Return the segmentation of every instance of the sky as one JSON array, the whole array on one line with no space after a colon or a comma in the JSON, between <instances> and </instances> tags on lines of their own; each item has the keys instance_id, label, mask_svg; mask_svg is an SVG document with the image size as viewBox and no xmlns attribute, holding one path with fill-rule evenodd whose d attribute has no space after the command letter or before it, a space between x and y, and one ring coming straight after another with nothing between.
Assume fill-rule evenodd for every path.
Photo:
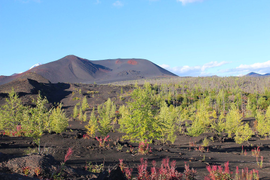
<instances>
[{"instance_id":1,"label":"sky","mask_svg":"<svg viewBox=\"0 0 270 180\"><path fill-rule=\"evenodd\" d=\"M26 71L35 64L43 64L60 59L67 55L73 55L91 60L98 60L120 58L141 58L146 59L180 76L209 76L213 75L224 76L237 76L244 75L250 72L265 73L270 73L270 0L0 0L0 75L9 75Z\"/></svg>"}]
</instances>

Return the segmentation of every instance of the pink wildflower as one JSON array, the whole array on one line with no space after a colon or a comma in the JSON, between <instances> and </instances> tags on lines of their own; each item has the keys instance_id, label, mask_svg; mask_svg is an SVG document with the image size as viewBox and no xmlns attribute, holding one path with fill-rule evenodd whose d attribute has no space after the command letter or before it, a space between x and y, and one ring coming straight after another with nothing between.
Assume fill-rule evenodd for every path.
<instances>
[{"instance_id":1,"label":"pink wildflower","mask_svg":"<svg viewBox=\"0 0 270 180\"><path fill-rule=\"evenodd\" d=\"M71 148L69 148L65 156L64 163L68 160L69 160L71 155L72 155L73 152Z\"/></svg>"}]
</instances>

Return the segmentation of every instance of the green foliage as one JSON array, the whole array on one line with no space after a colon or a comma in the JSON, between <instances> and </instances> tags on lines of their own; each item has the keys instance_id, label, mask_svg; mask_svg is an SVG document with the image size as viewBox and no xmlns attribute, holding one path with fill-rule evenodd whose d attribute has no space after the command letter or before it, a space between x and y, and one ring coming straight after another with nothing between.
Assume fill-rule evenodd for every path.
<instances>
[{"instance_id":1,"label":"green foliage","mask_svg":"<svg viewBox=\"0 0 270 180\"><path fill-rule=\"evenodd\" d=\"M100 92L98 91L87 91L87 94L98 94Z\"/></svg>"},{"instance_id":2,"label":"green foliage","mask_svg":"<svg viewBox=\"0 0 270 180\"><path fill-rule=\"evenodd\" d=\"M77 118L79 113L78 110L77 106L75 104L73 111L73 118L76 119Z\"/></svg>"},{"instance_id":3,"label":"green foliage","mask_svg":"<svg viewBox=\"0 0 270 180\"><path fill-rule=\"evenodd\" d=\"M152 106L156 104L152 97L154 93L151 88L150 83L145 83L144 88L139 87L133 91L131 95L132 99L130 102L128 102L126 107L122 106L119 110L122 116L119 121L121 131L127 134L122 138L130 139L131 141L135 141L140 142L146 140L152 140L160 137L161 135L159 130L160 122L156 120L155 115L157 114L157 110Z\"/></svg>"},{"instance_id":4,"label":"green foliage","mask_svg":"<svg viewBox=\"0 0 270 180\"><path fill-rule=\"evenodd\" d=\"M104 171L104 164L99 164L101 165L95 164L97 165L92 164L92 162L88 162L88 163L85 167L86 170L93 173L100 173Z\"/></svg>"},{"instance_id":5,"label":"green foliage","mask_svg":"<svg viewBox=\"0 0 270 180\"><path fill-rule=\"evenodd\" d=\"M86 122L87 120L87 113L85 112L83 116L83 122Z\"/></svg>"},{"instance_id":6,"label":"green foliage","mask_svg":"<svg viewBox=\"0 0 270 180\"><path fill-rule=\"evenodd\" d=\"M221 133L225 130L226 126L225 117L223 113L219 116L219 117L216 123L215 121L211 124L211 128L220 134Z\"/></svg>"},{"instance_id":7,"label":"green foliage","mask_svg":"<svg viewBox=\"0 0 270 180\"><path fill-rule=\"evenodd\" d=\"M78 117L79 121L82 121L83 117L82 107L80 107Z\"/></svg>"},{"instance_id":8,"label":"green foliage","mask_svg":"<svg viewBox=\"0 0 270 180\"><path fill-rule=\"evenodd\" d=\"M250 98L248 98L246 109L246 113L245 116L248 117L255 117L256 113L256 106L254 106L251 102Z\"/></svg>"},{"instance_id":9,"label":"green foliage","mask_svg":"<svg viewBox=\"0 0 270 180\"><path fill-rule=\"evenodd\" d=\"M99 115L98 118L99 124L98 131L101 135L105 137L109 133L112 128L111 122L112 120L115 116L116 107L113 102L112 102L110 98L103 104L104 105L98 106L98 111Z\"/></svg>"},{"instance_id":10,"label":"green foliage","mask_svg":"<svg viewBox=\"0 0 270 180\"><path fill-rule=\"evenodd\" d=\"M157 116L157 121L160 122L160 126L158 126L158 130L161 134L161 139L163 142L164 144L165 140L167 140L173 143L175 142L176 136L175 131L176 133L176 123L179 118L179 114L180 114L179 110L175 108L171 105L169 108L166 103L167 102L163 102L160 108L160 112Z\"/></svg>"},{"instance_id":11,"label":"green foliage","mask_svg":"<svg viewBox=\"0 0 270 180\"><path fill-rule=\"evenodd\" d=\"M202 146L205 147L209 146L209 141L207 137L205 137L203 141L203 142Z\"/></svg>"},{"instance_id":12,"label":"green foliage","mask_svg":"<svg viewBox=\"0 0 270 180\"><path fill-rule=\"evenodd\" d=\"M73 97L72 100L80 100L82 98L77 97Z\"/></svg>"},{"instance_id":13,"label":"green foliage","mask_svg":"<svg viewBox=\"0 0 270 180\"><path fill-rule=\"evenodd\" d=\"M33 137L36 142L37 143L38 143L44 131L50 131L52 127L51 126L49 119L49 118L51 111L52 110L48 111L44 104L48 103L48 102L46 98L43 99L39 93L39 95L36 101L33 102L37 105L33 108L29 108L27 114L25 112L24 117L22 123L21 121L22 129L25 131L25 135L29 137Z\"/></svg>"},{"instance_id":14,"label":"green foliage","mask_svg":"<svg viewBox=\"0 0 270 180\"><path fill-rule=\"evenodd\" d=\"M85 110L89 108L89 104L88 104L86 96L85 95L82 101L82 106L81 104L82 111L87 111Z\"/></svg>"},{"instance_id":15,"label":"green foliage","mask_svg":"<svg viewBox=\"0 0 270 180\"><path fill-rule=\"evenodd\" d=\"M257 124L256 130L257 130L259 135L262 136L269 136L270 132L270 106L268 106L267 110L265 114L265 115L259 110L257 110L257 114L256 118Z\"/></svg>"},{"instance_id":16,"label":"green foliage","mask_svg":"<svg viewBox=\"0 0 270 180\"><path fill-rule=\"evenodd\" d=\"M192 124L192 126L188 128L188 135L193 136L198 136L203 133L209 131L211 124L213 124L213 119L210 119L210 116L207 110L207 107L206 102L201 102L199 109L197 111L195 119Z\"/></svg>"},{"instance_id":17,"label":"green foliage","mask_svg":"<svg viewBox=\"0 0 270 180\"><path fill-rule=\"evenodd\" d=\"M50 120L50 124L51 122L50 126L52 127L52 131L57 132L55 133L60 133L64 131L65 131L65 130L68 126L68 119L65 114L63 110L62 109L62 104L59 104L59 106L53 109L51 114L49 118Z\"/></svg>"},{"instance_id":18,"label":"green foliage","mask_svg":"<svg viewBox=\"0 0 270 180\"><path fill-rule=\"evenodd\" d=\"M267 108L269 104L268 105L266 97L263 96L259 98L257 104L260 109L266 109Z\"/></svg>"},{"instance_id":19,"label":"green foliage","mask_svg":"<svg viewBox=\"0 0 270 180\"><path fill-rule=\"evenodd\" d=\"M96 131L98 127L97 119L95 115L95 109L93 106L93 109L91 113L90 119L88 125L85 126L85 127L87 130L87 134L91 137L95 136Z\"/></svg>"},{"instance_id":20,"label":"green foliage","mask_svg":"<svg viewBox=\"0 0 270 180\"><path fill-rule=\"evenodd\" d=\"M23 116L26 112L26 107L23 107L21 101L18 96L15 92L13 88L9 93L9 97L7 98L6 99L6 104L2 105L0 109L0 130L10 131L14 131L16 130L16 126L20 124L21 121L22 123L23 117Z\"/></svg>"},{"instance_id":21,"label":"green foliage","mask_svg":"<svg viewBox=\"0 0 270 180\"><path fill-rule=\"evenodd\" d=\"M35 107L29 107L23 106L17 94L12 90L9 94L9 98L6 99L6 103L0 109L0 130L8 132L18 132L18 127L19 127L20 134L29 137L33 137L35 142L39 144L40 137L41 137L44 131L50 131L48 132L54 131L59 133L65 130L68 125L67 119L65 115L61 109L62 105L60 104L56 109L52 109L48 110L45 106L48 102L46 98L42 98L40 93L35 101L33 100Z\"/></svg>"},{"instance_id":22,"label":"green foliage","mask_svg":"<svg viewBox=\"0 0 270 180\"><path fill-rule=\"evenodd\" d=\"M242 118L241 114L234 103L233 105L232 103L231 108L231 109L227 115L226 118L225 130L228 134L229 137L232 137L232 133L236 133L237 129L242 125L241 117Z\"/></svg>"},{"instance_id":23,"label":"green foliage","mask_svg":"<svg viewBox=\"0 0 270 180\"><path fill-rule=\"evenodd\" d=\"M246 125L240 125L242 126L238 127L237 131L236 131L234 139L237 144L241 144L251 138L251 137L254 133L253 132L250 128L248 124L244 124Z\"/></svg>"}]
</instances>

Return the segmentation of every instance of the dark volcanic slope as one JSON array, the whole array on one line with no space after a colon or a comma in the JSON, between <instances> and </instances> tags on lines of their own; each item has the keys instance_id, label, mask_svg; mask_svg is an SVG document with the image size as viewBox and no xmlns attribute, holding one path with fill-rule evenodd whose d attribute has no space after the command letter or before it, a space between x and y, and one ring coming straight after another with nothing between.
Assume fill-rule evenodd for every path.
<instances>
[{"instance_id":1,"label":"dark volcanic slope","mask_svg":"<svg viewBox=\"0 0 270 180\"><path fill-rule=\"evenodd\" d=\"M28 71L33 72L34 72L41 75L52 82L53 83L61 82L80 83L78 82L94 81L95 78L101 76L104 72L105 71L110 71L110 69L99 65L93 64L91 61L84 59L71 55L69 55L59 60L55 61L42 65L41 65L30 70Z\"/></svg>"},{"instance_id":2,"label":"dark volcanic slope","mask_svg":"<svg viewBox=\"0 0 270 180\"><path fill-rule=\"evenodd\" d=\"M14 81L18 80L22 80L31 79L36 81L40 83L50 83L50 81L42 76L36 73L31 72L27 71L25 72L20 74L16 74L11 76L0 76L0 85L8 83Z\"/></svg>"},{"instance_id":3,"label":"dark volcanic slope","mask_svg":"<svg viewBox=\"0 0 270 180\"><path fill-rule=\"evenodd\" d=\"M170 72L147 60L141 59L115 59L107 60L91 61L77 57L73 55L69 55L59 60L44 64L29 70L27 72L35 73L40 75L46 79L53 83L61 82L78 83L82 82L83 83L108 83L118 81L130 80L134 80L144 78L171 77L176 75ZM0 76L0 85L11 81L20 77L21 74L14 76Z\"/></svg>"},{"instance_id":4,"label":"dark volcanic slope","mask_svg":"<svg viewBox=\"0 0 270 180\"><path fill-rule=\"evenodd\" d=\"M119 81L130 80L134 80L144 78L150 78L165 77L176 76L176 75L170 72L151 62L147 60L141 59L113 59L109 60L91 61L97 64L108 67L113 70L111 71L106 73L104 77L97 78L97 82L104 82L104 83L108 82Z\"/></svg>"}]
</instances>

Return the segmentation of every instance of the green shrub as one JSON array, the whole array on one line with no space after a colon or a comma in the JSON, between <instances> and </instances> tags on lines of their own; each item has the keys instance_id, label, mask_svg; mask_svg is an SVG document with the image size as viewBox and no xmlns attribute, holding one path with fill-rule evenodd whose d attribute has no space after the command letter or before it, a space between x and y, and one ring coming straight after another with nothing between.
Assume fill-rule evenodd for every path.
<instances>
[{"instance_id":1,"label":"green shrub","mask_svg":"<svg viewBox=\"0 0 270 180\"><path fill-rule=\"evenodd\" d=\"M236 133L237 129L243 124L241 118L242 118L241 114L234 103L231 106L231 108L229 112L226 116L226 119L225 130L228 134L229 137L232 137L232 133Z\"/></svg>"},{"instance_id":2,"label":"green shrub","mask_svg":"<svg viewBox=\"0 0 270 180\"><path fill-rule=\"evenodd\" d=\"M89 104L88 104L86 96L85 95L82 101L82 106L81 104L82 111L84 111L89 108Z\"/></svg>"},{"instance_id":3,"label":"green shrub","mask_svg":"<svg viewBox=\"0 0 270 180\"><path fill-rule=\"evenodd\" d=\"M99 114L96 118L94 111L95 111L94 107L91 113L90 120L87 126L84 127L87 129L87 134L91 136L95 135L96 129L102 136L106 137L108 133L112 130L112 126L111 124L112 120L115 116L116 107L109 97L109 99L102 105L98 106L98 112Z\"/></svg>"},{"instance_id":4,"label":"green shrub","mask_svg":"<svg viewBox=\"0 0 270 180\"><path fill-rule=\"evenodd\" d=\"M164 101L160 108L160 112L157 116L157 121L161 122L160 123L160 126L158 126L158 131L160 131L161 135L161 139L163 142L164 144L165 140L171 141L173 143L175 142L176 136L175 134L176 130L176 122L179 118L179 111L171 105L169 108L166 103Z\"/></svg>"},{"instance_id":5,"label":"green shrub","mask_svg":"<svg viewBox=\"0 0 270 180\"><path fill-rule=\"evenodd\" d=\"M62 109L62 104L59 105L59 106L53 109L51 114L49 118L50 118L50 123L51 123L50 125L52 129L52 131L57 132L55 133L60 133L64 131L65 131L65 130L68 126L68 119Z\"/></svg>"},{"instance_id":6,"label":"green shrub","mask_svg":"<svg viewBox=\"0 0 270 180\"><path fill-rule=\"evenodd\" d=\"M73 117L75 120L78 116L78 112L79 114L78 110L77 105L75 105L73 111Z\"/></svg>"},{"instance_id":7,"label":"green shrub","mask_svg":"<svg viewBox=\"0 0 270 180\"><path fill-rule=\"evenodd\" d=\"M210 116L208 111L207 110L207 106L205 102L201 102L199 109L197 111L195 119L192 124L192 126L187 129L188 131L188 135L193 136L199 136L201 134L210 130L211 124L213 124L214 119L210 119Z\"/></svg>"},{"instance_id":8,"label":"green shrub","mask_svg":"<svg viewBox=\"0 0 270 180\"><path fill-rule=\"evenodd\" d=\"M26 114L28 109L22 105L22 103L18 96L15 92L13 88L9 93L8 98L6 98L6 102L0 109L0 130L9 131L16 131L16 127L23 121L23 115Z\"/></svg>"},{"instance_id":9,"label":"green shrub","mask_svg":"<svg viewBox=\"0 0 270 180\"><path fill-rule=\"evenodd\" d=\"M82 121L83 117L82 107L80 107L78 117L79 121Z\"/></svg>"},{"instance_id":10,"label":"green shrub","mask_svg":"<svg viewBox=\"0 0 270 180\"><path fill-rule=\"evenodd\" d=\"M99 125L98 129L99 133L105 137L109 133L112 128L111 122L112 120L115 116L116 107L113 102L112 102L110 98L103 104L104 105L98 106L98 111L99 115L98 117Z\"/></svg>"},{"instance_id":11,"label":"green shrub","mask_svg":"<svg viewBox=\"0 0 270 180\"><path fill-rule=\"evenodd\" d=\"M91 137L95 136L96 131L98 127L97 119L95 115L95 109L93 106L93 109L91 113L90 119L88 125L85 126L86 130L87 130L87 134Z\"/></svg>"},{"instance_id":12,"label":"green shrub","mask_svg":"<svg viewBox=\"0 0 270 180\"><path fill-rule=\"evenodd\" d=\"M77 97L73 97L72 100L80 100L82 98Z\"/></svg>"},{"instance_id":13,"label":"green shrub","mask_svg":"<svg viewBox=\"0 0 270 180\"><path fill-rule=\"evenodd\" d=\"M259 135L262 136L269 136L270 130L270 106L268 106L267 110L265 114L265 115L259 110L257 110L257 114L256 118L257 124L256 130L257 130Z\"/></svg>"},{"instance_id":14,"label":"green shrub","mask_svg":"<svg viewBox=\"0 0 270 180\"><path fill-rule=\"evenodd\" d=\"M27 113L24 114L24 117L22 123L21 121L22 128L25 132L25 135L29 137L33 137L36 143L39 144L40 138L42 136L43 132L47 130L50 131L51 129L50 125L49 116L51 112L51 109L49 112L45 106L48 102L46 98L42 98L40 94L39 95L36 101L33 102L37 105L33 108L29 108Z\"/></svg>"},{"instance_id":15,"label":"green shrub","mask_svg":"<svg viewBox=\"0 0 270 180\"><path fill-rule=\"evenodd\" d=\"M86 122L87 120L87 113L85 112L83 116L83 122Z\"/></svg>"},{"instance_id":16,"label":"green shrub","mask_svg":"<svg viewBox=\"0 0 270 180\"><path fill-rule=\"evenodd\" d=\"M160 138L161 134L159 130L160 122L156 120L155 115L157 114L157 110L152 106L156 104L152 97L153 93L151 87L149 83L145 83L144 88L138 87L133 91L131 95L132 99L131 101L127 103L127 106L122 106L119 110L122 116L119 120L120 130L127 134L122 138L127 139L133 141L140 142L146 140L151 140Z\"/></svg>"},{"instance_id":17,"label":"green shrub","mask_svg":"<svg viewBox=\"0 0 270 180\"><path fill-rule=\"evenodd\" d=\"M61 109L62 105L60 104L56 109L52 109L48 110L45 106L48 102L46 98L42 98L40 93L35 101L34 99L33 102L36 106L32 108L31 107L23 106L17 94L12 90L9 94L9 98L6 99L6 103L0 109L0 130L8 132L15 132L28 137L33 137L34 141L38 144L42 135L44 131L50 131L48 132L54 131L59 133L65 130L68 125L66 116Z\"/></svg>"},{"instance_id":18,"label":"green shrub","mask_svg":"<svg viewBox=\"0 0 270 180\"><path fill-rule=\"evenodd\" d=\"M219 116L219 117L216 123L215 121L211 124L211 128L220 134L221 133L225 130L226 126L225 117L223 113Z\"/></svg>"},{"instance_id":19,"label":"green shrub","mask_svg":"<svg viewBox=\"0 0 270 180\"><path fill-rule=\"evenodd\" d=\"M241 144L251 138L251 137L254 133L253 132L250 128L248 124L244 124L246 125L240 125L242 126L238 127L237 131L236 131L234 139L237 144Z\"/></svg>"}]
</instances>

